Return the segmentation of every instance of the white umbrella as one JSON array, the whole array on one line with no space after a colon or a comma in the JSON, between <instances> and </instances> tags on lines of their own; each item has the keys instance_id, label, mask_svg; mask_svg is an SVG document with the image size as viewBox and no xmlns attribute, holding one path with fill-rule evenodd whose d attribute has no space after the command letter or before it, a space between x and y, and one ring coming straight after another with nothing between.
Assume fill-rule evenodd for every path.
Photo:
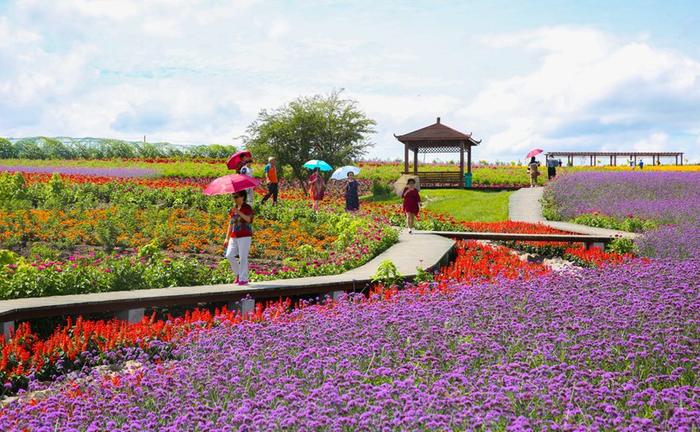
<instances>
[{"instance_id":1,"label":"white umbrella","mask_svg":"<svg viewBox=\"0 0 700 432\"><path fill-rule=\"evenodd\" d=\"M337 180L341 180L346 179L349 172L351 172L355 175L358 175L360 172L360 168L353 166L343 166L343 167L336 169L333 174L332 173L331 179Z\"/></svg>"}]
</instances>

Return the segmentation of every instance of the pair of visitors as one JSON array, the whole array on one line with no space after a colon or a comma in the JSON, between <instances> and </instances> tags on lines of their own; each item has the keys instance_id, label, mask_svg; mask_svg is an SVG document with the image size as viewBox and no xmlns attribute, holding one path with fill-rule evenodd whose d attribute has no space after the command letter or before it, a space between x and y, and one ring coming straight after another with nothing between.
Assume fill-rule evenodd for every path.
<instances>
[{"instance_id":1,"label":"pair of visitors","mask_svg":"<svg viewBox=\"0 0 700 432\"><path fill-rule=\"evenodd\" d=\"M308 187L314 211L318 211L319 205L325 196L326 184L318 168L315 168L309 178ZM347 177L348 181L347 182L345 191L346 211L351 212L359 211L359 184L355 178L353 172L348 172Z\"/></svg>"},{"instance_id":2,"label":"pair of visitors","mask_svg":"<svg viewBox=\"0 0 700 432\"><path fill-rule=\"evenodd\" d=\"M548 175L548 180L551 180L556 177L556 170L557 166L560 166L560 161L555 160L553 155L549 155L546 162Z\"/></svg>"},{"instance_id":3,"label":"pair of visitors","mask_svg":"<svg viewBox=\"0 0 700 432\"><path fill-rule=\"evenodd\" d=\"M248 257L251 245L252 235L253 208L246 201L248 194L245 190L233 194L234 206L228 211L229 221L224 244L225 252L225 257L229 262L231 269L236 275L235 283L239 285L246 285L248 282Z\"/></svg>"},{"instance_id":4,"label":"pair of visitors","mask_svg":"<svg viewBox=\"0 0 700 432\"><path fill-rule=\"evenodd\" d=\"M268 157L268 163L264 169L267 185L268 192L263 198L261 202L263 204L272 196L273 205L277 204L279 188L278 187L278 178L276 165L276 161L274 157Z\"/></svg>"},{"instance_id":5,"label":"pair of visitors","mask_svg":"<svg viewBox=\"0 0 700 432\"><path fill-rule=\"evenodd\" d=\"M410 234L411 234L414 227L415 221L419 212L421 199L417 188L415 187L416 183L415 179L412 178L407 181L407 186L402 190L403 210L406 215L407 226Z\"/></svg>"},{"instance_id":6,"label":"pair of visitors","mask_svg":"<svg viewBox=\"0 0 700 432\"><path fill-rule=\"evenodd\" d=\"M537 180L540 174L539 169L540 164L533 155L528 166L527 171L530 177L530 187L534 187L537 186Z\"/></svg>"}]
</instances>

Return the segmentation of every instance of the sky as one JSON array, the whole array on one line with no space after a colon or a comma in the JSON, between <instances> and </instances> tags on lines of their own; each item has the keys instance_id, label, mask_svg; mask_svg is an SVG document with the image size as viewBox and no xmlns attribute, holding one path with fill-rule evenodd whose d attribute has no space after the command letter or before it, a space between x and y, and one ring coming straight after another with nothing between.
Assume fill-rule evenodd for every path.
<instances>
[{"instance_id":1,"label":"sky","mask_svg":"<svg viewBox=\"0 0 700 432\"><path fill-rule=\"evenodd\" d=\"M0 0L0 137L40 136L103 137L183 144L220 143L239 145L245 130L262 109L274 109L298 97L341 91L378 123L368 158L401 159L404 148L394 137L434 123L438 115L445 124L483 141L474 151L474 160L504 161L521 160L533 147L553 151L683 151L691 162L700 162L700 3L696 1L584 1L504 1L432 0L396 1L116 0ZM437 155L444 160L455 155Z\"/></svg>"}]
</instances>

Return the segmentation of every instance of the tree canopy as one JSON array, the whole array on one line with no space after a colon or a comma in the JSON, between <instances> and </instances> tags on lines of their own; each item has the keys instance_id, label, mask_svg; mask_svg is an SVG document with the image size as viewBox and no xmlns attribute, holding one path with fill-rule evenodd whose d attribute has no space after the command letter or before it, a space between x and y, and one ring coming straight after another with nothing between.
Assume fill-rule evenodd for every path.
<instances>
[{"instance_id":1,"label":"tree canopy","mask_svg":"<svg viewBox=\"0 0 700 432\"><path fill-rule=\"evenodd\" d=\"M262 110L255 121L248 127L244 141L247 149L253 152L255 158L264 158L274 156L280 166L289 165L296 179L304 181L308 172L301 166L307 161L313 159L321 159L336 167L347 164L365 154L368 147L373 145L369 140L369 135L375 132L374 127L377 123L365 115L358 107L356 101L342 98L340 92L333 92L326 96L301 97L273 111Z\"/></svg>"}]
</instances>

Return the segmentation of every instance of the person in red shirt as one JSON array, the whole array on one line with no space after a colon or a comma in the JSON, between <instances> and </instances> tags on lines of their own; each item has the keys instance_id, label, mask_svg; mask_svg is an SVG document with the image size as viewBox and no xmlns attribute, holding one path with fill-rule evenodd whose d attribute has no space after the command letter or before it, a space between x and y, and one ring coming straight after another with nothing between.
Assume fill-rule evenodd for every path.
<instances>
[{"instance_id":1,"label":"person in red shirt","mask_svg":"<svg viewBox=\"0 0 700 432\"><path fill-rule=\"evenodd\" d=\"M323 200L325 192L326 186L323 178L320 172L319 168L315 168L313 172L309 178L308 187L309 185L309 191L312 201L312 205L313 209L317 212L319 207L319 203Z\"/></svg>"},{"instance_id":2,"label":"person in red shirt","mask_svg":"<svg viewBox=\"0 0 700 432\"><path fill-rule=\"evenodd\" d=\"M229 212L229 222L224 246L226 251L225 256L229 262L232 270L237 275L235 283L239 285L246 285L248 282L248 259L252 238L252 230L253 210L251 206L246 203L247 191L241 191L234 194L234 206Z\"/></svg>"},{"instance_id":3,"label":"person in red shirt","mask_svg":"<svg viewBox=\"0 0 700 432\"><path fill-rule=\"evenodd\" d=\"M411 234L414 226L415 220L419 212L420 204L420 196L415 186L415 179L412 178L408 180L407 185L402 192L403 204L403 210L406 214L408 230Z\"/></svg>"}]
</instances>

